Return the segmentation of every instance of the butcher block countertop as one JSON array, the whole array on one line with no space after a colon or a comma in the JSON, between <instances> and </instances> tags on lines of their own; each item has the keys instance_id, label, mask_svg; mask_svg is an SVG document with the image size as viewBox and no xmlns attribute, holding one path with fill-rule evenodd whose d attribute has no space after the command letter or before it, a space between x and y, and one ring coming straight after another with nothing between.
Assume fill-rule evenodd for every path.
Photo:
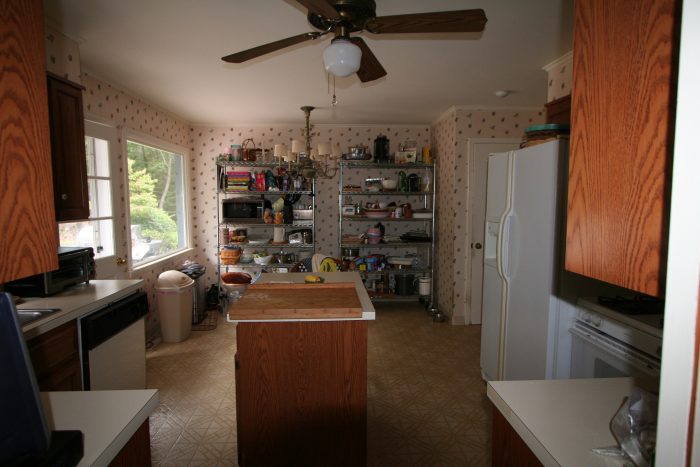
<instances>
[{"instance_id":1,"label":"butcher block countertop","mask_svg":"<svg viewBox=\"0 0 700 467\"><path fill-rule=\"evenodd\" d=\"M358 272L332 272L330 273L314 273L324 278L324 283L305 284L304 279L309 273L264 273L257 282L249 287L241 299L229 306L228 321L238 322L289 321L365 320L375 320L375 310Z\"/></svg>"}]
</instances>

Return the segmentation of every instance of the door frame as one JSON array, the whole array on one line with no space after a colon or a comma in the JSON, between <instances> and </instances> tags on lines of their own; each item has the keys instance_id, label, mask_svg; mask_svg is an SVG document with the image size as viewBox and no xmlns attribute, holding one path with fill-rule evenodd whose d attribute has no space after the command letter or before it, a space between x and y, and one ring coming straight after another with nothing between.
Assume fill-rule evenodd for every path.
<instances>
[{"instance_id":1,"label":"door frame","mask_svg":"<svg viewBox=\"0 0 700 467\"><path fill-rule=\"evenodd\" d=\"M122 150L120 142L122 136L120 127L109 121L93 114L85 114L84 119L86 136L92 136L109 141L109 157L111 188L114 248L114 255L95 260L97 271L104 271L96 278L101 279L125 279L129 277L127 263L119 264L118 259L128 259L128 252L126 248L125 227L125 208L122 189L126 182L122 160Z\"/></svg>"},{"instance_id":2,"label":"door frame","mask_svg":"<svg viewBox=\"0 0 700 467\"><path fill-rule=\"evenodd\" d=\"M465 318L465 324L481 324L481 306L475 306L475 290L479 298L478 302L481 303L483 280L483 274L476 279L472 273L472 240L474 236L473 228L475 228L473 217L475 211L474 206L474 191L475 183L473 182L478 175L478 166L474 162L476 155L477 147L481 146L502 145L514 145L509 149L497 149L488 152L500 152L518 149L521 140L517 138L468 138L467 143L468 165L468 177L467 200L469 207L469 212L466 231L468 236L464 251L464 259L467 287ZM486 184L483 184L483 204L481 208L485 213L486 189ZM486 172L482 175L486 178Z\"/></svg>"}]
</instances>

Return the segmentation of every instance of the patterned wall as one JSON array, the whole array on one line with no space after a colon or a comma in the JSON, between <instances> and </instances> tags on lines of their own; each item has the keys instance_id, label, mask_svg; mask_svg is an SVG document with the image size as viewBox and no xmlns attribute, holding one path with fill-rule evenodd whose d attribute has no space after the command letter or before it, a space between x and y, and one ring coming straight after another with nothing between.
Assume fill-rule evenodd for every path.
<instances>
[{"instance_id":1,"label":"patterned wall","mask_svg":"<svg viewBox=\"0 0 700 467\"><path fill-rule=\"evenodd\" d=\"M573 53L569 52L556 60L545 66L544 69L547 73L547 102L563 97L571 93L573 64Z\"/></svg>"},{"instance_id":2,"label":"patterned wall","mask_svg":"<svg viewBox=\"0 0 700 467\"><path fill-rule=\"evenodd\" d=\"M171 143L187 148L189 147L190 133L189 125L183 120L168 114L146 102L94 77L84 73L81 80L85 90L83 94L83 104L86 115L90 115L111 123L121 128L128 128ZM153 266L140 269L130 274L130 277L144 279L145 289L149 295L150 310L146 324L149 338L160 334L155 288L158 275L164 271L179 267L187 256L183 254ZM117 235L117 242L122 244L124 250L130 237L125 226ZM120 183L120 192L124 192L124 174L120 173L118 179ZM117 154L120 167L125 167L124 156L121 152ZM121 197L119 201L122 205L121 213L126 211L125 198Z\"/></svg>"},{"instance_id":3,"label":"patterned wall","mask_svg":"<svg viewBox=\"0 0 700 467\"><path fill-rule=\"evenodd\" d=\"M440 309L452 317L452 323L468 323L466 316L471 266L467 252L470 241L468 227L469 216L468 157L467 151L469 138L520 138L524 129L531 125L544 122L544 110L510 110L506 109L480 110L453 108L431 127L433 145L439 165L439 180L437 185L438 215L438 229L437 296Z\"/></svg>"},{"instance_id":4,"label":"patterned wall","mask_svg":"<svg viewBox=\"0 0 700 467\"><path fill-rule=\"evenodd\" d=\"M205 278L207 284L216 282L217 228L216 176L215 159L229 144L241 144L246 138L252 138L258 147L270 148L279 143L286 143L290 148L292 139L302 139L302 125L295 127L284 126L254 127L194 127L191 141L193 165L192 188L194 237L194 247L196 251L196 260L207 267ZM313 129L312 147L323 141L339 143L343 151L347 151L347 147L360 144L367 145L372 152L374 139L381 133L390 139L390 150L395 151L400 143L408 139L417 141L418 146L430 145L430 129L426 126L340 126L316 125ZM338 244L338 173L332 179L317 178L315 203L316 229L315 246L317 252L339 257ZM351 182L357 184L367 176L378 176L366 170L353 169L345 175L352 177Z\"/></svg>"},{"instance_id":5,"label":"patterned wall","mask_svg":"<svg viewBox=\"0 0 700 467\"><path fill-rule=\"evenodd\" d=\"M46 54L46 65L48 71L74 82L81 83L81 72L79 50L78 44L65 36L49 27L45 27L44 39Z\"/></svg>"}]
</instances>

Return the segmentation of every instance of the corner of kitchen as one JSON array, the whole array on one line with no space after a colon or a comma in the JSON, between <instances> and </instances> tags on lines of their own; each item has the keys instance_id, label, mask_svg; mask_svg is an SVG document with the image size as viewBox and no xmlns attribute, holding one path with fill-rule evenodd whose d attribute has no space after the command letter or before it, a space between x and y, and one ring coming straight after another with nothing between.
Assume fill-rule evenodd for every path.
<instances>
[{"instance_id":1,"label":"corner of kitchen","mask_svg":"<svg viewBox=\"0 0 700 467\"><path fill-rule=\"evenodd\" d=\"M1 363L0 464L22 466L222 465L257 466L547 465L552 466L692 465L698 460L698 287L700 271L697 163L691 121L698 103L692 45L700 45L689 24L700 21L700 11L685 0L516 2L436 1L435 9L419 1L327 0L271 2L57 1L9 1L1 14L0 87L0 347Z\"/></svg>"}]
</instances>

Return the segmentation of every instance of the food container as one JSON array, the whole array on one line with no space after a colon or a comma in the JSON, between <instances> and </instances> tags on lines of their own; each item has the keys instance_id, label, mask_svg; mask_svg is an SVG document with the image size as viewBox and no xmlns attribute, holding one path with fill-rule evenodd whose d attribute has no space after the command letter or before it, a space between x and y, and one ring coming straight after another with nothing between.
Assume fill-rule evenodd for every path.
<instances>
[{"instance_id":1,"label":"food container","mask_svg":"<svg viewBox=\"0 0 700 467\"><path fill-rule=\"evenodd\" d=\"M259 265L266 265L270 264L273 259L273 255L269 255L265 256L254 256L254 262Z\"/></svg>"},{"instance_id":2,"label":"food container","mask_svg":"<svg viewBox=\"0 0 700 467\"><path fill-rule=\"evenodd\" d=\"M311 209L294 209L293 212L293 219L296 220L311 220L313 217L313 210Z\"/></svg>"},{"instance_id":3,"label":"food container","mask_svg":"<svg viewBox=\"0 0 700 467\"><path fill-rule=\"evenodd\" d=\"M381 183L384 190L387 190L392 191L396 189L397 185L397 180L388 179L384 179Z\"/></svg>"}]
</instances>

